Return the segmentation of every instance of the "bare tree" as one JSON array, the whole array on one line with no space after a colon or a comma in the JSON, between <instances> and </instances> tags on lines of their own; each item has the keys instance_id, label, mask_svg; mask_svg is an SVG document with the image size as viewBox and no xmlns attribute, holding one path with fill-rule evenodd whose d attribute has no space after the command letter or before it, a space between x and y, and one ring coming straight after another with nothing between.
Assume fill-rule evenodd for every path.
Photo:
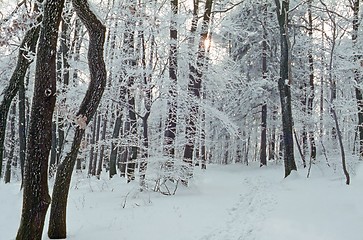
<instances>
[{"instance_id":1,"label":"bare tree","mask_svg":"<svg viewBox=\"0 0 363 240\"><path fill-rule=\"evenodd\" d=\"M280 94L282 120L283 142L284 154L285 176L286 177L290 174L292 170L297 170L297 169L294 157L293 134L292 130L293 126L292 112L291 105L291 88L290 90L291 80L289 74L289 50L288 27L288 20L289 4L289 0L275 0L276 7L276 11L278 20L280 32L280 48L281 53L280 64L280 77L278 81L278 86Z\"/></svg>"}]
</instances>

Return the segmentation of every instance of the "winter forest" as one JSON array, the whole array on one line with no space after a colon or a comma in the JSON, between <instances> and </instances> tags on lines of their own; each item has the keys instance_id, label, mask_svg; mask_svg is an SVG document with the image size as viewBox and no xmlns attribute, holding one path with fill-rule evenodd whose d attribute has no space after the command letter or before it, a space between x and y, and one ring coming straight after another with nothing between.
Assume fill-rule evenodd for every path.
<instances>
[{"instance_id":1,"label":"winter forest","mask_svg":"<svg viewBox=\"0 0 363 240\"><path fill-rule=\"evenodd\" d=\"M49 239L200 240L272 240L298 239L323 240L363 240L362 222L363 148L363 40L361 0L350 0L0 0L0 212L0 239L33 240Z\"/></svg>"}]
</instances>

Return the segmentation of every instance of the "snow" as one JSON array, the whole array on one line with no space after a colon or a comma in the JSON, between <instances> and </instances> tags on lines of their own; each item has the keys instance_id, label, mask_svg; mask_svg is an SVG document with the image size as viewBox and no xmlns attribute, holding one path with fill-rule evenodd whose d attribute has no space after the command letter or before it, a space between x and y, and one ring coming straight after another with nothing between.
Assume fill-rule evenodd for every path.
<instances>
[{"instance_id":1,"label":"snow","mask_svg":"<svg viewBox=\"0 0 363 240\"><path fill-rule=\"evenodd\" d=\"M270 164L266 167L235 165L210 165L206 171L196 170L195 176L189 187L179 186L175 196L165 196L151 191L138 192L138 183L126 184L124 180L118 177L109 180L106 175L102 179L87 178L85 173L74 174L69 200L68 223L68 239L82 240L97 239L137 240L141 239L156 240L282 240L288 239L300 240L340 240L344 239L355 240L362 239L363 203L363 166L358 167L356 175L352 177L352 185L348 186L344 184L344 179L332 169L322 164L313 166L310 178L306 178L306 169L302 169L283 180L283 166ZM4 184L0 183L0 225L1 239L14 239L19 225L22 197L19 183ZM43 239L47 239L47 219Z\"/></svg>"}]
</instances>

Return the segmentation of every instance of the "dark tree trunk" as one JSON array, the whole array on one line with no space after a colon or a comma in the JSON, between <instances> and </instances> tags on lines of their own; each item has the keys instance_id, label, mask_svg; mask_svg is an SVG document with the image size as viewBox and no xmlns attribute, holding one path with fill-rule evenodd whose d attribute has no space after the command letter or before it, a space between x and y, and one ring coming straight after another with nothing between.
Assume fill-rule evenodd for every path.
<instances>
[{"instance_id":1,"label":"dark tree trunk","mask_svg":"<svg viewBox=\"0 0 363 240\"><path fill-rule=\"evenodd\" d=\"M260 166L264 166L267 165L267 105L268 104L264 103L261 110L261 143L260 162ZM262 53L262 76L265 81L267 78L267 34L265 29L266 21L267 6L268 5L264 4L264 16L263 25L264 23L263 30Z\"/></svg>"},{"instance_id":2,"label":"dark tree trunk","mask_svg":"<svg viewBox=\"0 0 363 240\"><path fill-rule=\"evenodd\" d=\"M9 152L7 155L7 157L6 166L4 179L5 183L10 183L11 177L11 169L12 163L16 163L16 158L14 155L16 142L15 135L16 134L15 130L16 118L15 120L16 112L16 104L14 103L11 110L10 125L10 139L8 147L9 148Z\"/></svg>"},{"instance_id":3,"label":"dark tree trunk","mask_svg":"<svg viewBox=\"0 0 363 240\"><path fill-rule=\"evenodd\" d=\"M19 157L21 172L22 184L23 186L24 172L24 167L26 152L26 109L25 104L26 100L25 93L25 84L23 80L19 85L19 100L18 105L19 103L18 109L19 107L19 125L18 129L19 135Z\"/></svg>"},{"instance_id":4,"label":"dark tree trunk","mask_svg":"<svg viewBox=\"0 0 363 240\"><path fill-rule=\"evenodd\" d=\"M16 67L10 79L8 84L3 92L2 91L3 98L0 104L0 176L1 178L4 147L4 143L5 139L7 118L10 106L12 101L16 95L21 85L24 85L24 79L28 68L32 61L31 58L28 58L27 55L35 52L38 39L39 35L39 31L40 27L34 27L27 31L21 44L19 49L18 60ZM28 51L25 49L29 49Z\"/></svg>"},{"instance_id":5,"label":"dark tree trunk","mask_svg":"<svg viewBox=\"0 0 363 240\"><path fill-rule=\"evenodd\" d=\"M58 73L59 71L59 81L61 88L61 92L65 92L69 84L70 77L69 72L70 64L69 66L70 38L69 24L72 14L68 13L65 13L62 20L61 25L61 33L60 44L58 64L59 66ZM66 127L64 123L64 119L62 117L58 117L57 122L58 137L56 142L57 146L57 155L56 162L53 164L58 165L62 157L63 150L65 142L65 133L64 128ZM62 99L60 104L64 104L66 99ZM71 0L66 0L66 4L67 6ZM75 38L79 41L76 34Z\"/></svg>"},{"instance_id":6,"label":"dark tree trunk","mask_svg":"<svg viewBox=\"0 0 363 240\"><path fill-rule=\"evenodd\" d=\"M267 164L267 104L263 104L261 112L261 143L260 162L260 166L266 166Z\"/></svg>"},{"instance_id":7,"label":"dark tree trunk","mask_svg":"<svg viewBox=\"0 0 363 240\"><path fill-rule=\"evenodd\" d=\"M271 132L271 137L269 147L269 160L273 160L275 159L276 151L276 124L275 126L277 112L277 108L274 106L272 110L272 121L273 123Z\"/></svg>"},{"instance_id":8,"label":"dark tree trunk","mask_svg":"<svg viewBox=\"0 0 363 240\"><path fill-rule=\"evenodd\" d=\"M51 208L50 219L48 233L49 238L56 239L66 238L66 215L67 201L72 173L77 157L80 146L85 130L86 125L90 122L96 111L99 104L105 88L107 78L106 73L106 69L103 56L104 49L105 33L106 29L90 9L87 0L72 0L73 6L78 16L86 27L89 35L88 58L88 62L90 73L90 82L85 96L77 113L76 121L78 126L77 126L70 151L59 166L57 172L53 192L53 200Z\"/></svg>"},{"instance_id":9,"label":"dark tree trunk","mask_svg":"<svg viewBox=\"0 0 363 240\"><path fill-rule=\"evenodd\" d=\"M309 63L309 72L310 70L309 79L309 84L310 90L309 88L308 103L308 113L311 118L313 114L313 105L315 94L315 88L314 81L315 77L314 72L314 58L312 53L313 27L313 21L311 9L312 7L312 0L309 0L308 12L309 24L309 32L310 43L308 59ZM310 147L310 161L315 161L316 157L316 149L315 138L313 128L309 131Z\"/></svg>"},{"instance_id":10,"label":"dark tree trunk","mask_svg":"<svg viewBox=\"0 0 363 240\"><path fill-rule=\"evenodd\" d=\"M281 105L282 119L283 142L284 154L285 176L286 178L290 174L292 170L297 170L297 169L294 157L293 132L292 131L293 125L291 103L291 94L289 72L289 61L288 28L288 22L289 0L282 0L281 6L279 0L275 0L276 6L276 11L279 24L280 32L280 45L281 49L280 70L280 77L278 81L278 89L279 87Z\"/></svg>"},{"instance_id":11,"label":"dark tree trunk","mask_svg":"<svg viewBox=\"0 0 363 240\"><path fill-rule=\"evenodd\" d=\"M207 169L207 158L206 141L206 121L205 112L203 109L201 116L202 127L201 132L201 145L200 149L201 163L201 169ZM204 98L205 100L205 93L203 93Z\"/></svg>"},{"instance_id":12,"label":"dark tree trunk","mask_svg":"<svg viewBox=\"0 0 363 240\"><path fill-rule=\"evenodd\" d=\"M52 178L54 174L55 170L57 155L57 127L56 122L53 121L52 126L52 145L50 154L49 171L49 177Z\"/></svg>"},{"instance_id":13,"label":"dark tree trunk","mask_svg":"<svg viewBox=\"0 0 363 240\"><path fill-rule=\"evenodd\" d=\"M187 115L186 132L187 142L184 149L183 160L188 166L189 169L186 177L189 178L193 176L192 169L192 165L193 153L195 142L196 128L198 117L199 109L198 102L201 96L201 88L202 84L203 72L205 66L206 56L206 50L205 42L208 37L208 29L211 19L211 15L213 0L207 0L205 4L205 8L203 16L202 28L199 41L199 45L196 58L196 66L193 61L193 63L189 65L190 70L189 76L188 91L191 101L189 110ZM192 26L192 35L195 30L193 28L193 23Z\"/></svg>"},{"instance_id":14,"label":"dark tree trunk","mask_svg":"<svg viewBox=\"0 0 363 240\"><path fill-rule=\"evenodd\" d=\"M350 176L347 169L346 165L346 161L344 147L342 139L342 135L340 129L338 120L334 105L331 106L331 111L333 118L335 122L335 126L337 131L337 135L341 152L341 158L343 170L343 172L346 178L346 184L349 185L350 183Z\"/></svg>"},{"instance_id":15,"label":"dark tree trunk","mask_svg":"<svg viewBox=\"0 0 363 240\"><path fill-rule=\"evenodd\" d=\"M96 174L97 168L97 164L99 149L99 140L100 134L101 116L99 112L98 114L96 114L95 120L97 120L97 123L95 131L96 131L96 135L95 144L96 146L94 148L95 152L94 150L93 162L91 174L93 176L97 175Z\"/></svg>"},{"instance_id":16,"label":"dark tree trunk","mask_svg":"<svg viewBox=\"0 0 363 240\"><path fill-rule=\"evenodd\" d=\"M175 20L176 16L178 13L178 0L171 0L172 17L170 21L170 28L169 32L170 38L169 63L169 72L170 84L169 89L168 110L168 115L165 128L164 137L164 151L166 155L171 158L174 158L175 154L175 136L176 132L177 110L177 94L176 90L177 82L177 75L178 61L177 63L178 56L177 45L178 37L177 24Z\"/></svg>"},{"instance_id":17,"label":"dark tree trunk","mask_svg":"<svg viewBox=\"0 0 363 240\"><path fill-rule=\"evenodd\" d=\"M355 66L354 73L354 78L356 85L355 90L358 109L358 127L357 127L359 146L359 154L360 158L363 158L363 92L361 88L359 87L361 82L361 76L359 68L359 67L361 67L360 59L361 61L361 56L358 52L360 51L359 50L357 46L359 46L358 39L358 34L360 22L359 15L359 9L360 5L359 0L354 0L351 7L352 7L353 11L353 26L352 39L353 43L354 59L356 67Z\"/></svg>"},{"instance_id":18,"label":"dark tree trunk","mask_svg":"<svg viewBox=\"0 0 363 240\"><path fill-rule=\"evenodd\" d=\"M91 147L90 152L90 156L88 170L88 175L92 175L93 171L94 173L93 164L94 166L93 162L95 161L94 159L94 155L96 139L96 132L97 122L97 118L94 118L93 121L91 131L92 129L92 136L90 140Z\"/></svg>"},{"instance_id":19,"label":"dark tree trunk","mask_svg":"<svg viewBox=\"0 0 363 240\"><path fill-rule=\"evenodd\" d=\"M118 148L115 143L115 141L119 136L120 130L122 126L122 116L121 112L118 107L117 105L116 107L116 120L115 120L112 134L112 138L111 142L109 160L109 177L112 178L113 176L117 174L116 162L117 156L117 152ZM112 66L114 58L115 53L116 43L117 29L118 23L116 20L114 24L115 24L114 28L115 30L108 35L109 39L108 40L110 43L110 51L109 55L110 61L110 66ZM110 71L108 78L109 84L111 84L116 80L113 77L112 71ZM125 91L121 91L120 98L118 99L122 99L126 98L121 93ZM113 3L109 2L107 3L113 6L112 7L114 6L114 1L111 2Z\"/></svg>"},{"instance_id":20,"label":"dark tree trunk","mask_svg":"<svg viewBox=\"0 0 363 240\"><path fill-rule=\"evenodd\" d=\"M102 171L102 167L104 163L104 154L105 148L104 141L106 137L107 127L107 121L108 123L107 116L107 110L106 112L103 120L102 133L101 138L100 153L98 165L97 169L97 173L96 174L98 178L99 178Z\"/></svg>"},{"instance_id":21,"label":"dark tree trunk","mask_svg":"<svg viewBox=\"0 0 363 240\"><path fill-rule=\"evenodd\" d=\"M58 35L58 31L64 0L47 0L44 5L43 20L39 39L36 63L35 82L28 136L28 141L26 155L23 200L23 204L21 220L16 239L18 240L41 239L46 213L50 203L50 197L48 191L48 159L51 146L52 131L52 117L55 105L56 97L56 48Z\"/></svg>"},{"instance_id":22,"label":"dark tree trunk","mask_svg":"<svg viewBox=\"0 0 363 240\"><path fill-rule=\"evenodd\" d=\"M77 18L75 21L74 39L73 40L71 43L71 53L73 56L73 61L75 62L79 62L80 60L80 52L83 40L83 25L82 25L80 20ZM73 76L73 82L75 82L78 78L79 69L74 69Z\"/></svg>"},{"instance_id":23,"label":"dark tree trunk","mask_svg":"<svg viewBox=\"0 0 363 240\"><path fill-rule=\"evenodd\" d=\"M152 90L150 86L152 76L150 74L146 74L147 70L152 70L152 64L154 60L155 39L153 34L151 37L150 58L148 67L146 64L146 53L144 32L141 32L140 36L142 47L142 65L145 72L143 78L145 87L144 94L145 94L144 101L145 109L146 111L142 119L143 123L142 122L143 132L143 147L141 160L139 172L140 172L140 181L141 191L145 186L145 179L149 154L149 144L148 125L148 121L151 111L152 99L151 92Z\"/></svg>"},{"instance_id":24,"label":"dark tree trunk","mask_svg":"<svg viewBox=\"0 0 363 240\"><path fill-rule=\"evenodd\" d=\"M110 161L110 166L109 177L111 178L115 175L117 174L116 163L117 157L118 147L115 143L115 141L119 136L120 131L123 123L122 122L122 115L120 111L117 111L117 115L116 120L114 124L114 129L113 129L111 146Z\"/></svg>"}]
</instances>

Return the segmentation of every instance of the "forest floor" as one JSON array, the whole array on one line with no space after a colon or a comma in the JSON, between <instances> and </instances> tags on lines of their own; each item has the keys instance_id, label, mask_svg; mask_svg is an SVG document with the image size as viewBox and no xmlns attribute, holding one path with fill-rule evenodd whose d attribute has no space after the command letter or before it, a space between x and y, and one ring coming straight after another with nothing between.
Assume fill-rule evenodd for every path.
<instances>
[{"instance_id":1,"label":"forest floor","mask_svg":"<svg viewBox=\"0 0 363 240\"><path fill-rule=\"evenodd\" d=\"M138 184L126 184L122 178L115 177L110 181L106 176L98 180L94 178L87 178L85 174L79 173L74 175L69 199L68 226L69 240L91 240L96 239L119 240L284 240L306 240L363 240L363 163L349 170L353 173L351 186L346 186L338 165L329 167L324 164L313 165L310 178L306 178L307 169L301 169L284 180L282 165L272 165L260 168L256 165L247 166L236 164L226 166L210 165L206 171L196 170L194 179L188 188L179 185L175 195L167 196L150 191L138 192ZM22 198L18 183L5 184L0 182L0 224L1 240L14 239L19 224ZM46 234L47 223L43 239L47 239Z\"/></svg>"}]
</instances>

